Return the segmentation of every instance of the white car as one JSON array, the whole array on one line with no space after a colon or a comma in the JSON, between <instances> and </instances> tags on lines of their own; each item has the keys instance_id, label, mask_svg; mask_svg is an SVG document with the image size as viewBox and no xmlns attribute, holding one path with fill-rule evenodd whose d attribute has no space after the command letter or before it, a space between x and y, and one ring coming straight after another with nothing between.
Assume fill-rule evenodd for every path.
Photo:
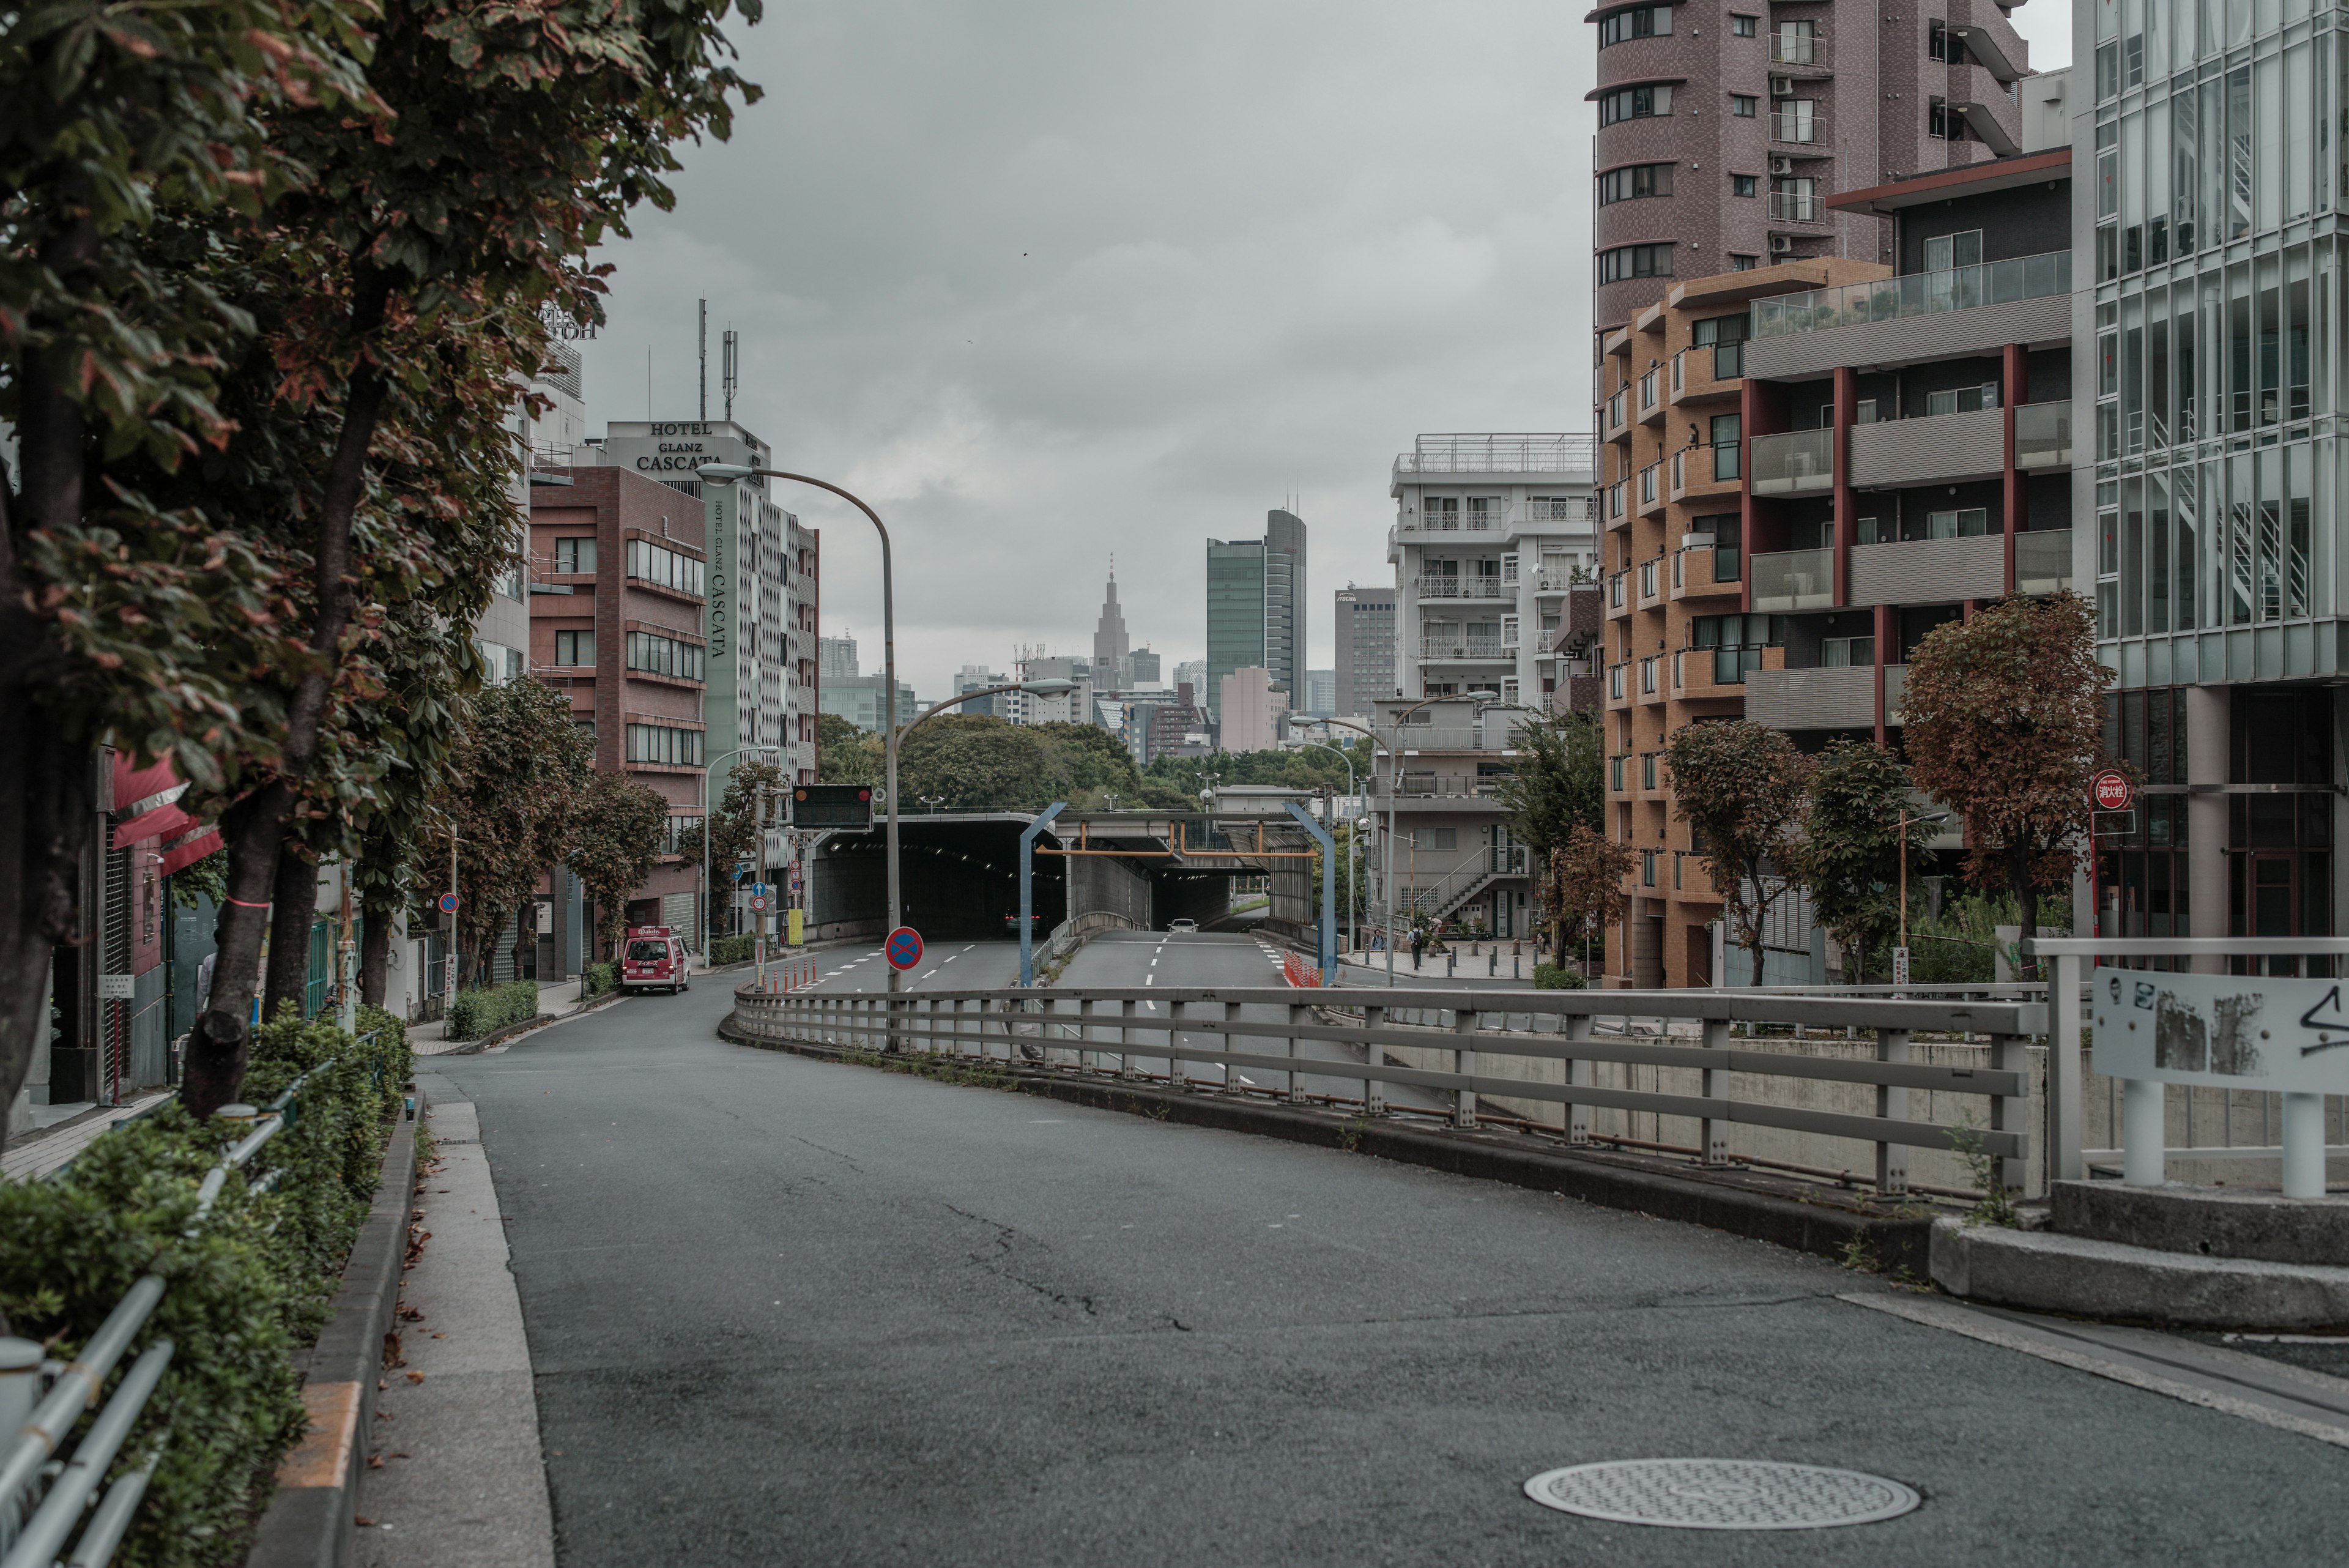
<instances>
[{"instance_id":1,"label":"white car","mask_svg":"<svg viewBox=\"0 0 2349 1568\"><path fill-rule=\"evenodd\" d=\"M1196 933L1199 929L1195 920L1185 918L1179 918L1170 921L1166 929L1170 934L1180 933Z\"/></svg>"}]
</instances>

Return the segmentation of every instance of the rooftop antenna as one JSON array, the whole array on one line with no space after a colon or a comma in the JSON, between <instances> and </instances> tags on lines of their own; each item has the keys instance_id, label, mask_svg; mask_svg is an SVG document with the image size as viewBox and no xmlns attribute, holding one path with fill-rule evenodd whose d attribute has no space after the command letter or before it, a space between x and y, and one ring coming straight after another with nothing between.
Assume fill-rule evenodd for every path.
<instances>
[{"instance_id":1,"label":"rooftop antenna","mask_svg":"<svg viewBox=\"0 0 2349 1568\"><path fill-rule=\"evenodd\" d=\"M725 420L731 421L733 401L739 380L739 332L729 328L723 333L721 374Z\"/></svg>"},{"instance_id":2,"label":"rooftop antenna","mask_svg":"<svg viewBox=\"0 0 2349 1568\"><path fill-rule=\"evenodd\" d=\"M698 301L698 420L707 422L707 374L708 370L707 335L707 299L703 298Z\"/></svg>"}]
</instances>

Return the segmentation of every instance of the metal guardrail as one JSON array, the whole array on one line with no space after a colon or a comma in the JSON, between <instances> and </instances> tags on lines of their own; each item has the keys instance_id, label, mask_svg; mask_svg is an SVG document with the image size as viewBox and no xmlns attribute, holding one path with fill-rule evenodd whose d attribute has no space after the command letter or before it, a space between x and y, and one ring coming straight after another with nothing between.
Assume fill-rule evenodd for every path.
<instances>
[{"instance_id":1,"label":"metal guardrail","mask_svg":"<svg viewBox=\"0 0 2349 1568\"><path fill-rule=\"evenodd\" d=\"M1733 1164L1729 1128L1739 1124L1867 1141L1874 1147L1879 1193L1908 1191L1908 1149L1979 1149L2010 1189L2023 1188L2030 1140L2029 1038L2046 1032L2046 1005L2023 1002L1828 999L1700 992L1321 991L1310 1002L1290 988L1145 988L939 991L906 994L738 992L732 1022L746 1037L851 1050L899 1049L1172 1085L1177 1089L1359 1106L1366 1115L1386 1115L1385 1086L1430 1093L1446 1101L1453 1126L1476 1127L1480 1095L1564 1105L1568 1141L1590 1142L1589 1110L1599 1107L1696 1119L1705 1164ZM1733 1097L1733 1075L1874 1087L1873 1116ZM1875 1059L1798 1054L1757 1039L1732 1043L1735 1023L1869 1030ZM1990 1097L1990 1126L1976 1129L1910 1119L1909 1095L1915 1090ZM1990 1064L1962 1067L1913 1061L1910 1042L1919 1032L1988 1036ZM1599 1063L1698 1072L1698 1094L1597 1085L1591 1067ZM1629 1033L1633 1018L1693 1021L1696 1044ZM1559 1080L1497 1075L1486 1069L1495 1057L1562 1065ZM1388 1049L1449 1052L1450 1071L1397 1065L1385 1060ZM1308 1095L1306 1077L1361 1081L1359 1098ZM1237 1082L1243 1068L1281 1075L1276 1087ZM1361 1021L1325 1022L1327 1008L1359 1008ZM1195 1065L1219 1066L1223 1077L1193 1077ZM1236 1048L1245 1041L1278 1042L1278 1050ZM1315 1056L1299 1047L1317 1044L1346 1054ZM1273 1018L1243 1016L1247 1008L1280 1010ZM1598 1027L1604 1019L1625 1030L1609 1037ZM1144 1004L1164 1006L1164 1016L1143 1017Z\"/></svg>"},{"instance_id":2,"label":"metal guardrail","mask_svg":"<svg viewBox=\"0 0 2349 1568\"><path fill-rule=\"evenodd\" d=\"M43 1358L40 1345L22 1339L0 1339L0 1432L12 1433L0 1474L0 1568L104 1568L126 1534L171 1432L161 1430L136 1466L118 1477L91 1511L90 1501L112 1467L176 1353L173 1341L160 1340L141 1352L62 1467L53 1461L82 1414L94 1404L122 1355L166 1295L167 1281L150 1272L138 1280L69 1363ZM199 1185L187 1235L192 1237L209 1217L233 1170L243 1168L275 1136L297 1121L299 1091L310 1078L342 1061L340 1057L300 1075L267 1108L229 1105L218 1116L247 1126ZM253 1191L266 1191L278 1175L273 1170L253 1184ZM78 1526L80 1535L68 1560L61 1555Z\"/></svg>"}]
</instances>

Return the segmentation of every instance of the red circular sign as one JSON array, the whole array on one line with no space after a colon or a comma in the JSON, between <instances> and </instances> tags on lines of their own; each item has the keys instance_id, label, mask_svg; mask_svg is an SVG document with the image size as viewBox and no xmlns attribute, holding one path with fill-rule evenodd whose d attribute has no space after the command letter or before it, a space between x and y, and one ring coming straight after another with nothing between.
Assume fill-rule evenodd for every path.
<instances>
[{"instance_id":1,"label":"red circular sign","mask_svg":"<svg viewBox=\"0 0 2349 1568\"><path fill-rule=\"evenodd\" d=\"M920 962L924 950L924 943L919 934L911 928L901 926L889 932L884 946L886 961L894 968L900 971L911 970Z\"/></svg>"},{"instance_id":2,"label":"red circular sign","mask_svg":"<svg viewBox=\"0 0 2349 1568\"><path fill-rule=\"evenodd\" d=\"M2101 810L2116 812L2128 809L2134 799L2133 788L2127 775L2116 770L2108 770L2096 774L2092 783L2092 794L2096 806Z\"/></svg>"}]
</instances>

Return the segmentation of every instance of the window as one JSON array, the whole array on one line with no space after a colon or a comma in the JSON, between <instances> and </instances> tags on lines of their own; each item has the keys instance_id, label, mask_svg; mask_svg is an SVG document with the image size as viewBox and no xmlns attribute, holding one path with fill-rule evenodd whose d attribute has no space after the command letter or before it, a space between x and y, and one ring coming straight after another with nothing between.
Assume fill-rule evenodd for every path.
<instances>
[{"instance_id":1,"label":"window","mask_svg":"<svg viewBox=\"0 0 2349 1568\"><path fill-rule=\"evenodd\" d=\"M592 630L558 630L555 634L555 665L567 667L592 666L595 662L595 634Z\"/></svg>"},{"instance_id":2,"label":"window","mask_svg":"<svg viewBox=\"0 0 2349 1568\"><path fill-rule=\"evenodd\" d=\"M1457 827L1428 827L1414 829L1412 834L1413 847L1423 850L1457 850L1458 831Z\"/></svg>"},{"instance_id":3,"label":"window","mask_svg":"<svg viewBox=\"0 0 2349 1568\"><path fill-rule=\"evenodd\" d=\"M1673 244L1665 243L1619 247L1599 254L1601 284L1643 277L1669 277L1673 275Z\"/></svg>"},{"instance_id":4,"label":"window","mask_svg":"<svg viewBox=\"0 0 2349 1568\"><path fill-rule=\"evenodd\" d=\"M561 574L593 573L596 570L596 541L591 536L561 537L554 541L554 571Z\"/></svg>"},{"instance_id":5,"label":"window","mask_svg":"<svg viewBox=\"0 0 2349 1568\"><path fill-rule=\"evenodd\" d=\"M628 634L626 662L629 670L688 680L703 680L703 649L696 644L638 630Z\"/></svg>"},{"instance_id":6,"label":"window","mask_svg":"<svg viewBox=\"0 0 2349 1568\"><path fill-rule=\"evenodd\" d=\"M1732 271L1754 270L1760 266L1760 256L1754 254L1742 254L1733 253L1730 257Z\"/></svg>"},{"instance_id":7,"label":"window","mask_svg":"<svg viewBox=\"0 0 2349 1568\"><path fill-rule=\"evenodd\" d=\"M526 662L523 650L508 648L505 651L505 678L510 681L521 679L526 671Z\"/></svg>"},{"instance_id":8,"label":"window","mask_svg":"<svg viewBox=\"0 0 2349 1568\"><path fill-rule=\"evenodd\" d=\"M1709 421L1709 441L1713 452L1713 477L1718 481L1733 480L1742 477L1742 416L1735 414L1712 416Z\"/></svg>"},{"instance_id":9,"label":"window","mask_svg":"<svg viewBox=\"0 0 2349 1568\"><path fill-rule=\"evenodd\" d=\"M1664 162L1634 165L1609 171L1599 176L1599 202L1602 205L1627 200L1667 196L1672 193L1673 163Z\"/></svg>"},{"instance_id":10,"label":"window","mask_svg":"<svg viewBox=\"0 0 2349 1568\"><path fill-rule=\"evenodd\" d=\"M1924 269L1928 272L1950 271L1959 267L1977 265L1982 262L1982 231L1977 229L1926 238L1923 248Z\"/></svg>"},{"instance_id":11,"label":"window","mask_svg":"<svg viewBox=\"0 0 2349 1568\"><path fill-rule=\"evenodd\" d=\"M1758 192L1758 176L1733 174L1730 178L1733 197L1755 197Z\"/></svg>"},{"instance_id":12,"label":"window","mask_svg":"<svg viewBox=\"0 0 2349 1568\"><path fill-rule=\"evenodd\" d=\"M1926 538L1932 539L1981 536L1987 534L1987 513L1985 507L1929 512Z\"/></svg>"},{"instance_id":13,"label":"window","mask_svg":"<svg viewBox=\"0 0 2349 1568\"><path fill-rule=\"evenodd\" d=\"M1757 111L1757 100L1755 96L1732 94L1730 98L1732 116L1741 118L1755 118Z\"/></svg>"},{"instance_id":14,"label":"window","mask_svg":"<svg viewBox=\"0 0 2349 1568\"><path fill-rule=\"evenodd\" d=\"M1652 888L1657 885L1656 872L1657 861L1657 852L1651 850L1642 851L1642 885Z\"/></svg>"},{"instance_id":15,"label":"window","mask_svg":"<svg viewBox=\"0 0 2349 1568\"><path fill-rule=\"evenodd\" d=\"M1669 117L1671 113L1672 88L1669 85L1655 85L1623 88L1605 96L1599 100L1601 126L1640 118Z\"/></svg>"},{"instance_id":16,"label":"window","mask_svg":"<svg viewBox=\"0 0 2349 1568\"><path fill-rule=\"evenodd\" d=\"M1946 22L1934 17L1928 22L1927 54L1929 58L1939 61L1948 61L1951 57L1950 42Z\"/></svg>"},{"instance_id":17,"label":"window","mask_svg":"<svg viewBox=\"0 0 2349 1568\"><path fill-rule=\"evenodd\" d=\"M1940 97L1930 97L1929 102L1927 134L1934 138L1948 139L1951 133L1947 100Z\"/></svg>"},{"instance_id":18,"label":"window","mask_svg":"<svg viewBox=\"0 0 2349 1568\"><path fill-rule=\"evenodd\" d=\"M1600 49L1632 39L1671 36L1672 32L1672 12L1669 4L1640 6L1615 12L1600 20Z\"/></svg>"},{"instance_id":19,"label":"window","mask_svg":"<svg viewBox=\"0 0 2349 1568\"><path fill-rule=\"evenodd\" d=\"M698 597L704 594L704 565L699 559L641 540L630 540L627 545L627 576Z\"/></svg>"},{"instance_id":20,"label":"window","mask_svg":"<svg viewBox=\"0 0 2349 1568\"><path fill-rule=\"evenodd\" d=\"M1856 544L1868 545L1894 542L1892 533L1874 515L1857 517L1856 524Z\"/></svg>"},{"instance_id":21,"label":"window","mask_svg":"<svg viewBox=\"0 0 2349 1568\"><path fill-rule=\"evenodd\" d=\"M1991 381L1980 385L1928 392L1928 414L1943 414L1996 409L2000 406L1998 383Z\"/></svg>"},{"instance_id":22,"label":"window","mask_svg":"<svg viewBox=\"0 0 2349 1568\"><path fill-rule=\"evenodd\" d=\"M1825 668L1871 667L1875 662L1873 636L1822 639L1821 663Z\"/></svg>"},{"instance_id":23,"label":"window","mask_svg":"<svg viewBox=\"0 0 2349 1568\"><path fill-rule=\"evenodd\" d=\"M684 766L700 766L703 760L703 732L660 725L632 723L626 726L626 762Z\"/></svg>"},{"instance_id":24,"label":"window","mask_svg":"<svg viewBox=\"0 0 2349 1568\"><path fill-rule=\"evenodd\" d=\"M1744 37L1755 36L1757 32L1757 16L1733 14L1731 18L1733 36Z\"/></svg>"}]
</instances>

